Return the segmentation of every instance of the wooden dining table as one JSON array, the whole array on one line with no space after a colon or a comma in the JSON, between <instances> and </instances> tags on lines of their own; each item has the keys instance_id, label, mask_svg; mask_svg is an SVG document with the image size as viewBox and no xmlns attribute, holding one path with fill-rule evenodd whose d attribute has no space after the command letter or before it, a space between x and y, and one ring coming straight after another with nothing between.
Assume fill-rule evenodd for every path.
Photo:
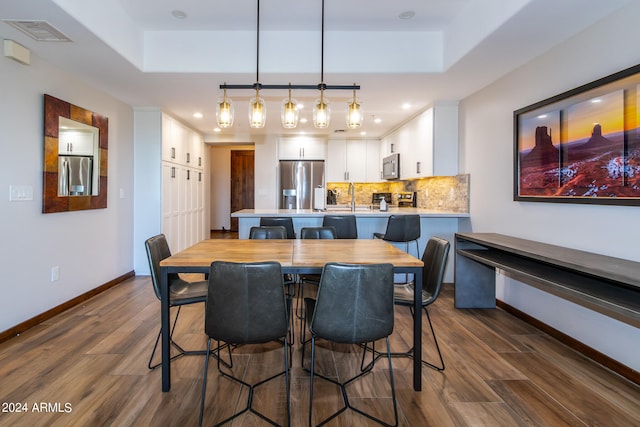
<instances>
[{"instance_id":1,"label":"wooden dining table","mask_svg":"<svg viewBox=\"0 0 640 427\"><path fill-rule=\"evenodd\" d=\"M160 270L162 349L162 392L168 392L171 386L170 345L170 324L168 278L169 273L208 273L212 261L249 262L275 261L280 263L284 274L320 274L326 262L337 262L359 264L390 263L394 266L394 273L409 273L415 275L414 323L413 328L413 386L416 391L421 391L422 330L421 303L423 261L382 240L376 239L347 239L325 240L300 239L282 240L245 240L212 239L202 241L161 261Z\"/></svg>"}]
</instances>

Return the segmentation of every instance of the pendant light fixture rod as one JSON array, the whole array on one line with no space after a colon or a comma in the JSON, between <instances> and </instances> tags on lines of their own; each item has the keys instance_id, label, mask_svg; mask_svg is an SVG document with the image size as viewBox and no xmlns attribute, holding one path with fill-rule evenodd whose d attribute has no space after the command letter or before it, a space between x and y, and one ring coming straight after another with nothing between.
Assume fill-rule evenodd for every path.
<instances>
[{"instance_id":1,"label":"pendant light fixture rod","mask_svg":"<svg viewBox=\"0 0 640 427\"><path fill-rule=\"evenodd\" d=\"M256 31L256 84L258 84L259 80L259 55L260 39L259 34L260 36L260 0L257 0L257 7L256 26L257 30Z\"/></svg>"},{"instance_id":2,"label":"pendant light fixture rod","mask_svg":"<svg viewBox=\"0 0 640 427\"><path fill-rule=\"evenodd\" d=\"M233 84L220 84L219 89L254 89L258 86L259 90L268 89L290 89L288 88L299 90L319 90L323 87L326 90L360 90L360 85L324 85L320 84L308 85L302 85L294 84L290 85L286 84L263 84L256 83L252 84L247 84L243 85Z\"/></svg>"},{"instance_id":3,"label":"pendant light fixture rod","mask_svg":"<svg viewBox=\"0 0 640 427\"><path fill-rule=\"evenodd\" d=\"M322 9L321 32L321 81L320 85L324 85L324 44L325 22L325 2L326 1L322 0ZM325 88L321 89L322 90Z\"/></svg>"}]
</instances>

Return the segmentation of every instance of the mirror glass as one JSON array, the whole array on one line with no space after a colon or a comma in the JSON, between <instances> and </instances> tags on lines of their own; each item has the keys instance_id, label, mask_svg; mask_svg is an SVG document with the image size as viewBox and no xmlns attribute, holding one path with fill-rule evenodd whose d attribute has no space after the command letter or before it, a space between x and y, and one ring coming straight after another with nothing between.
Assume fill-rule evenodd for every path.
<instances>
[{"instance_id":1,"label":"mirror glass","mask_svg":"<svg viewBox=\"0 0 640 427\"><path fill-rule=\"evenodd\" d=\"M107 198L108 119L91 111L45 94L44 99L44 162L43 185L43 213L47 213L106 208Z\"/></svg>"},{"instance_id":2,"label":"mirror glass","mask_svg":"<svg viewBox=\"0 0 640 427\"><path fill-rule=\"evenodd\" d=\"M98 177L99 168L94 168L94 165L99 165L99 129L64 117L59 117L58 178L58 196L69 196L98 195L99 190Z\"/></svg>"}]
</instances>

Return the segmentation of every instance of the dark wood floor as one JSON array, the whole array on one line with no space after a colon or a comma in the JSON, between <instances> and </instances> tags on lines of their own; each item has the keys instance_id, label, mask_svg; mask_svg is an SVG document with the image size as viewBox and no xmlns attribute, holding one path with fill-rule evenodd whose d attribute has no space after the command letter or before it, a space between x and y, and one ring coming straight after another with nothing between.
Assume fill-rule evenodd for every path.
<instances>
[{"instance_id":1,"label":"dark wood floor","mask_svg":"<svg viewBox=\"0 0 640 427\"><path fill-rule=\"evenodd\" d=\"M168 393L161 393L161 371L148 371L146 364L159 327L159 305L148 277L135 277L0 345L0 426L197 426L204 357L192 356L178 359L172 363L172 390ZM603 368L500 309L482 310L458 310L453 307L453 291L447 287L431 311L447 366L444 372L424 370L422 392L412 391L410 360L394 358L394 364L401 426L640 426L640 387ZM210 425L243 404L246 394L228 380L220 377L211 363L204 424ZM259 348L239 347L234 350L235 373L251 381L278 368L282 352L275 344ZM356 403L387 416L391 411L386 364L379 361L374 372L352 388ZM325 344L318 349L318 365L324 372L347 376L359 367L358 348L337 346L334 351ZM204 348L203 306L184 307L174 336L187 348ZM300 348L296 346L292 371L292 426L306 425L309 377L300 367ZM279 420L283 419L283 382L278 380L255 392L256 405ZM321 417L340 403L336 388L318 380L315 395L314 413ZM394 349L402 348L410 338L410 313L400 307L396 314L396 327L392 338ZM375 425L348 411L329 425L342 426ZM243 416L234 425L244 426L265 425L251 413ZM435 357L429 335L425 332L425 351L427 358Z\"/></svg>"}]
</instances>

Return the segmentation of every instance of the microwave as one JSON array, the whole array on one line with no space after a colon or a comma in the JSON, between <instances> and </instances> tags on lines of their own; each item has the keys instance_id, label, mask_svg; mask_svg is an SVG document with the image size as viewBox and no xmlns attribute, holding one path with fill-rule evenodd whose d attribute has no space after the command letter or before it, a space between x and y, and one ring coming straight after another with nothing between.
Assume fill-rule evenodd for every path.
<instances>
[{"instance_id":1,"label":"microwave","mask_svg":"<svg viewBox=\"0 0 640 427\"><path fill-rule=\"evenodd\" d=\"M399 153L396 153L383 158L382 165L382 179L390 180L395 179L400 179L399 162Z\"/></svg>"}]
</instances>

